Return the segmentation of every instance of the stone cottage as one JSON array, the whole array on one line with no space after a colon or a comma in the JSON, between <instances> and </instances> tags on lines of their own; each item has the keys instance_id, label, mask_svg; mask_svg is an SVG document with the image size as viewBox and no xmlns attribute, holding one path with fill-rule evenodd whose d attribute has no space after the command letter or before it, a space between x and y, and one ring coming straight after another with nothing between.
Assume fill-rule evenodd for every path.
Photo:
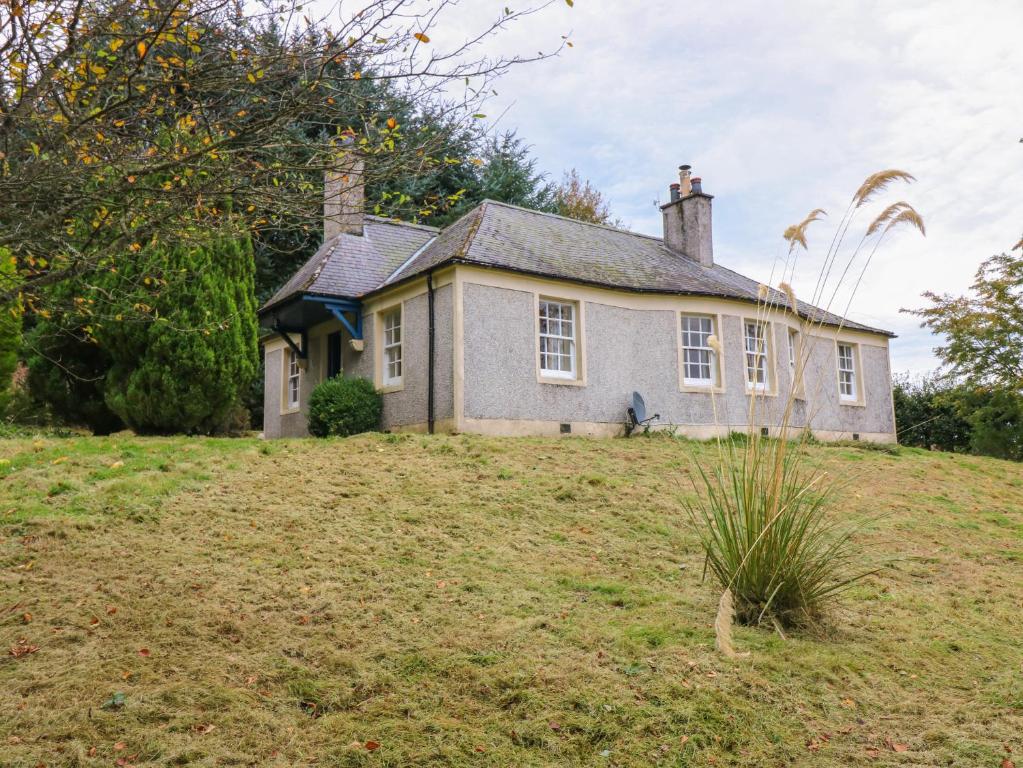
<instances>
[{"instance_id":1,"label":"stone cottage","mask_svg":"<svg viewBox=\"0 0 1023 768\"><path fill-rule=\"evenodd\" d=\"M786 295L763 287L713 260L712 199L684 165L663 212L663 237L653 237L486 200L444 230L364 215L359 163L327 177L324 241L317 253L260 309L265 355L265 436L305 436L307 403L312 389L329 376L369 377L383 395L383 428L390 430L469 432L497 435L621 435L633 392L640 392L658 425L675 425L681 433L700 438L746 428L752 412L757 425L776 433L789 393L797 395L790 425L810 429L819 439L895 440L888 345L892 333L858 324L802 302L793 309Z\"/></svg>"}]
</instances>

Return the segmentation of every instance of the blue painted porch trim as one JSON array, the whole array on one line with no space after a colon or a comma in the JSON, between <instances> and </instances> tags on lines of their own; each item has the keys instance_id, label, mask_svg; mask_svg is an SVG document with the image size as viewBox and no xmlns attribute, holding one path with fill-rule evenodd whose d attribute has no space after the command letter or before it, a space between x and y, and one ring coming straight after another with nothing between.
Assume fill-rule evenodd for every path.
<instances>
[{"instance_id":1,"label":"blue painted porch trim","mask_svg":"<svg viewBox=\"0 0 1023 768\"><path fill-rule=\"evenodd\" d=\"M302 300L320 303L338 319L349 333L352 339L363 340L363 333L362 307L361 302L344 299L338 299L310 296L304 296ZM346 316L344 312L353 312L355 319L354 326Z\"/></svg>"}]
</instances>

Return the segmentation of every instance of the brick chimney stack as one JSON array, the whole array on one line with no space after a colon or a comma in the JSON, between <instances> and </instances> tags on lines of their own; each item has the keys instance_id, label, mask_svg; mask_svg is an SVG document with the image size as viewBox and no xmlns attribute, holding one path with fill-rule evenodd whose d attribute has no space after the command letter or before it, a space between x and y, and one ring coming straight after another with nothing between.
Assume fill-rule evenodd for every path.
<instances>
[{"instance_id":1,"label":"brick chimney stack","mask_svg":"<svg viewBox=\"0 0 1023 768\"><path fill-rule=\"evenodd\" d=\"M680 184L671 184L671 200L661 207L663 219L664 244L671 251L705 266L713 266L711 203L713 197L702 192L702 179L691 176L691 166L683 164L680 168Z\"/></svg>"},{"instance_id":2,"label":"brick chimney stack","mask_svg":"<svg viewBox=\"0 0 1023 768\"><path fill-rule=\"evenodd\" d=\"M350 138L340 150L337 165L325 172L324 183L324 202L323 207L324 227L323 238L325 242L342 233L363 236L364 201L365 196L364 183L364 160Z\"/></svg>"}]
</instances>

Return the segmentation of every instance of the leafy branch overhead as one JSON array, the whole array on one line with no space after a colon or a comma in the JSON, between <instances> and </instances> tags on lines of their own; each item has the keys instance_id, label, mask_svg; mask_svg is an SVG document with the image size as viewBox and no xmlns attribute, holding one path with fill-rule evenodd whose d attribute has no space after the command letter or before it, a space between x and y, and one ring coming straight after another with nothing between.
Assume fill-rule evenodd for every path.
<instances>
[{"instance_id":1,"label":"leafy branch overhead","mask_svg":"<svg viewBox=\"0 0 1023 768\"><path fill-rule=\"evenodd\" d=\"M445 164L448 131L430 129L421 118L430 114L434 125L471 125L492 90L493 81L512 66L557 54L566 41L557 37L549 51L495 58L482 53L481 43L550 2L504 12L466 37L447 22L457 9L454 0L434 0L413 11L401 0L367 0L354 16L345 4L317 17L297 3L236 5L222 0L16 0L0 19L0 245L17 258L19 284L0 284L0 303L23 291L29 311L55 309L46 287L74 277L88 284L93 275L115 271L149 247L207 241L211 230L226 235L280 224L308 230L319 217L321 173L336 164L342 144L368 156L366 184L379 190L400 174L427 172ZM422 201L412 214L428 215L452 202L444 198ZM391 110L399 102L406 107L402 115Z\"/></svg>"}]
</instances>

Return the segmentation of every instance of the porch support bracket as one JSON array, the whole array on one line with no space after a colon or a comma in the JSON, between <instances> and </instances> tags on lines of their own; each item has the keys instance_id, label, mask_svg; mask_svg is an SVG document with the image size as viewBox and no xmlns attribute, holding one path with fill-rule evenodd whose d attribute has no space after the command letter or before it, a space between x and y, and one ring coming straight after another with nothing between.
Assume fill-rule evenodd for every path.
<instances>
[{"instance_id":1,"label":"porch support bracket","mask_svg":"<svg viewBox=\"0 0 1023 768\"><path fill-rule=\"evenodd\" d=\"M363 340L363 330L362 307L360 302L341 299L334 299L306 296L305 300L320 303L340 321L353 340ZM345 312L350 312L354 317L354 323L346 316Z\"/></svg>"},{"instance_id":2,"label":"porch support bracket","mask_svg":"<svg viewBox=\"0 0 1023 768\"><path fill-rule=\"evenodd\" d=\"M279 323L274 325L274 329L279 335L299 358L305 360L308 356L308 335L306 329L291 329L283 327ZM300 335L300 345L296 345L291 336L294 332Z\"/></svg>"}]
</instances>

